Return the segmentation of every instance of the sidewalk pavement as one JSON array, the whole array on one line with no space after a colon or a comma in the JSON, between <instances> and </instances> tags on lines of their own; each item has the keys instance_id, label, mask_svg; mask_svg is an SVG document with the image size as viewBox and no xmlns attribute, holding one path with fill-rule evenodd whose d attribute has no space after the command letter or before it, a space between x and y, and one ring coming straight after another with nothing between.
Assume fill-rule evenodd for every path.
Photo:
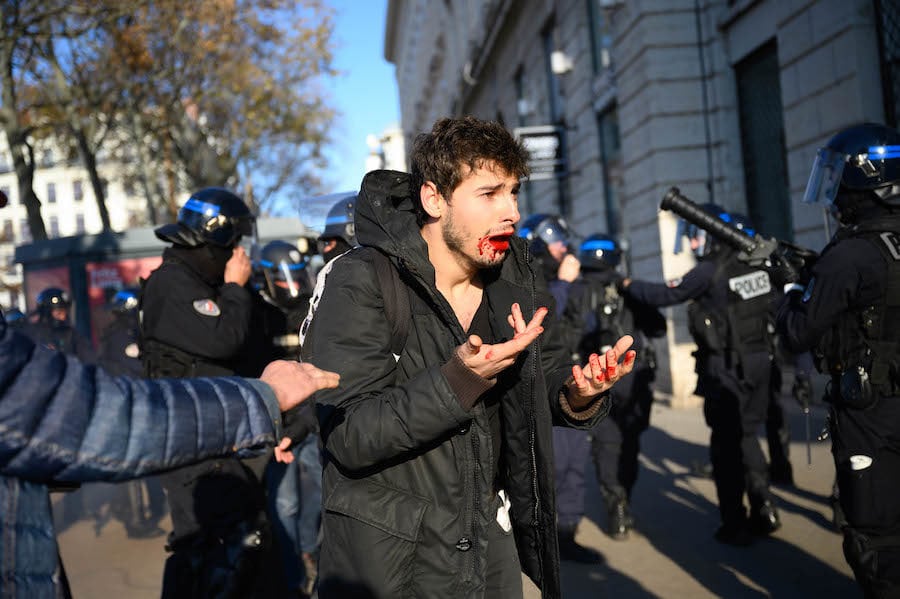
<instances>
[{"instance_id":1,"label":"sidewalk pavement","mask_svg":"<svg viewBox=\"0 0 900 599\"><path fill-rule=\"evenodd\" d=\"M674 410L658 403L654 406L650 428L642 438L641 474L634 491L633 508L637 528L626 541L613 541L600 530L605 524L605 510L591 465L588 474L587 513L579 528L577 540L600 551L606 562L598 566L562 563L563 597L567 599L626 598L740 598L783 597L796 598L861 597L841 552L841 536L831 529L829 497L834 475L829 443L812 443L813 466L807 468L803 417L795 407L787 405L792 427L792 460L797 488L774 487L783 526L777 533L746 548L723 546L711 538L719 522L713 481L693 474L691 464L708 462L708 431L700 408ZM103 497L111 494L110 485L91 485L77 492L91 496L86 508L100 514L100 520L80 519L59 532L60 548L75 599L86 599L116 596L138 599L159 597L164 554L164 537L144 540L128 539L119 521L107 520ZM813 407L813 435L823 427L824 411ZM540 593L526 580L526 599L538 599ZM62 499L55 498L55 511L60 512ZM161 525L168 530L167 519Z\"/></svg>"}]
</instances>

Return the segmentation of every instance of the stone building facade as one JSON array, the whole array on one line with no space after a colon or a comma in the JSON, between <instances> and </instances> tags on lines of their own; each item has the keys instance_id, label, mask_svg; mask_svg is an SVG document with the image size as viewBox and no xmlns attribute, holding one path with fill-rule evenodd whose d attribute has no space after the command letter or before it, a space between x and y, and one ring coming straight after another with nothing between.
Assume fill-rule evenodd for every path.
<instances>
[{"instance_id":1,"label":"stone building facade","mask_svg":"<svg viewBox=\"0 0 900 599\"><path fill-rule=\"evenodd\" d=\"M608 231L630 245L629 270L633 277L652 280L674 279L693 266L691 256L672 254L677 218L658 209L660 199L672 185L699 203L714 201L729 210L749 215L760 232L820 250L832 227L821 208L799 203L816 150L837 129L863 121L885 122L895 127L900 113L900 2L877 0L389 0L384 56L395 65L406 145L439 116L469 114L499 120L509 128L544 127L557 133L563 167L560 176L532 181L525 186L521 206L525 215L539 211L563 213L581 235ZM681 306L667 309L671 327L662 349L657 387L677 405L695 403L692 346Z\"/></svg>"}]
</instances>

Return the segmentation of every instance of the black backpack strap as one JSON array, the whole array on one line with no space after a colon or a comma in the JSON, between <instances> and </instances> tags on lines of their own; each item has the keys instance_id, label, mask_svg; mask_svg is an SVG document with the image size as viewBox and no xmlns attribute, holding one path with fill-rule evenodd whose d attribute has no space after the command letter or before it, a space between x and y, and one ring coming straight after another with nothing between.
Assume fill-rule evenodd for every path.
<instances>
[{"instance_id":1,"label":"black backpack strap","mask_svg":"<svg viewBox=\"0 0 900 599\"><path fill-rule=\"evenodd\" d=\"M407 286L402 282L398 271L388 256L380 251L374 250L373 255L373 261L384 301L385 315L392 329L391 351L396 356L400 356L407 340L412 315Z\"/></svg>"}]
</instances>

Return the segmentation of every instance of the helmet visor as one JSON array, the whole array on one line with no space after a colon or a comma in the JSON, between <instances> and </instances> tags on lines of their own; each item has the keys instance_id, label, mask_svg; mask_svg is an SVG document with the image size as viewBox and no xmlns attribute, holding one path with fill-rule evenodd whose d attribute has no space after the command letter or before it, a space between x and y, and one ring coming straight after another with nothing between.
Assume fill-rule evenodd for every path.
<instances>
[{"instance_id":1,"label":"helmet visor","mask_svg":"<svg viewBox=\"0 0 900 599\"><path fill-rule=\"evenodd\" d=\"M817 153L803 197L803 202L812 204L819 203L826 205L830 205L834 202L848 156L827 148L820 148Z\"/></svg>"},{"instance_id":2,"label":"helmet visor","mask_svg":"<svg viewBox=\"0 0 900 599\"><path fill-rule=\"evenodd\" d=\"M279 293L292 298L298 298L307 287L306 283L308 276L306 270L307 262L293 263L286 260L281 260L276 263L260 259L259 264L265 271L268 282L271 287L271 292L275 293L277 288Z\"/></svg>"},{"instance_id":3,"label":"helmet visor","mask_svg":"<svg viewBox=\"0 0 900 599\"><path fill-rule=\"evenodd\" d=\"M207 241L223 247L233 246L244 236L252 236L254 219L248 216L242 217L228 217L222 214L218 205L201 201L191 197L179 211L178 219L179 223L200 234Z\"/></svg>"}]
</instances>

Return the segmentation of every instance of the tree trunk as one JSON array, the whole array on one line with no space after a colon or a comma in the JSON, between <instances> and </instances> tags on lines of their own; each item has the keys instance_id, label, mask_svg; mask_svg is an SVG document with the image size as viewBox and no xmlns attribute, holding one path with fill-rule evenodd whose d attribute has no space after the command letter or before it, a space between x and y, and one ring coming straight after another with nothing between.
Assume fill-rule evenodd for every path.
<instances>
[{"instance_id":1,"label":"tree trunk","mask_svg":"<svg viewBox=\"0 0 900 599\"><path fill-rule=\"evenodd\" d=\"M35 166L33 149L27 141L27 130L22 127L19 117L13 70L14 39L0 37L0 90L2 90L2 121L17 177L19 196L26 208L32 240L47 240L46 229L40 212L41 204L33 189L33 178ZM0 9L0 17L7 18L5 12ZM9 31L4 29L4 35Z\"/></svg>"},{"instance_id":2,"label":"tree trunk","mask_svg":"<svg viewBox=\"0 0 900 599\"><path fill-rule=\"evenodd\" d=\"M19 197L26 208L29 229L33 240L44 240L48 238L41 211L41 203L33 188L33 177L35 168L33 150L24 139L15 142L7 129L7 137L10 141L10 148L17 177ZM28 151L28 159L26 159L23 150L23 145Z\"/></svg>"},{"instance_id":3,"label":"tree trunk","mask_svg":"<svg viewBox=\"0 0 900 599\"><path fill-rule=\"evenodd\" d=\"M165 196L159 181L158 175L153 168L153 160L147 148L147 142L148 134L142 122L139 112L135 111L131 115L131 125L129 129L132 139L133 146L137 153L139 179L144 192L147 208L147 214L152 226L160 223L158 206L163 205Z\"/></svg>"},{"instance_id":4,"label":"tree trunk","mask_svg":"<svg viewBox=\"0 0 900 599\"><path fill-rule=\"evenodd\" d=\"M72 132L76 139L85 168L88 172L96 201L99 215L101 219L103 231L111 231L111 226L109 214L106 203L105 193L101 179L97 170L96 154L91 150L85 134L83 130L75 127L71 127Z\"/></svg>"}]
</instances>

